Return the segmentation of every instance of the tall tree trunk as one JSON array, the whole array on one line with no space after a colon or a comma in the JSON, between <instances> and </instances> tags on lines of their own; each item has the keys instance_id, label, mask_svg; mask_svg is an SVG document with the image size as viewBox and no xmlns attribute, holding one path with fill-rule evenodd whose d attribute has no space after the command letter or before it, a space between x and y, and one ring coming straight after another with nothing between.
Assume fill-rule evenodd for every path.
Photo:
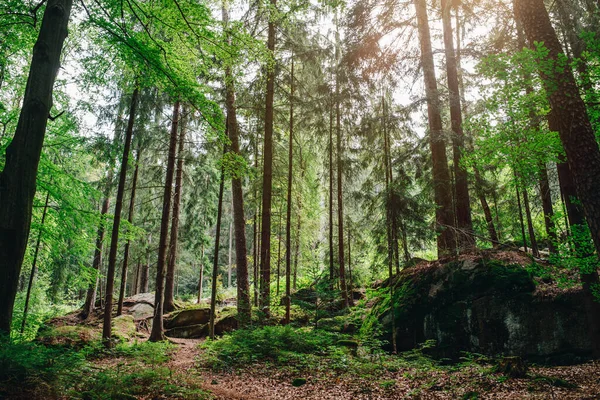
<instances>
[{"instance_id":1,"label":"tall tree trunk","mask_svg":"<svg viewBox=\"0 0 600 400\"><path fill-rule=\"evenodd\" d=\"M248 271L246 232L246 223L244 211L243 184L241 176L232 176L233 220L235 232L236 272L238 320L242 326L251 322L251 300ZM228 65L225 72L226 78L226 97L227 119L229 137L231 141L231 151L239 157L241 157L235 100L235 88L231 69ZM228 19L227 9L223 7L223 15L224 23L227 27ZM228 41L230 44L230 38L228 33ZM256 231L256 219L254 230ZM229 277L229 285L231 285L231 281Z\"/></svg>"},{"instance_id":2,"label":"tall tree trunk","mask_svg":"<svg viewBox=\"0 0 600 400\"><path fill-rule=\"evenodd\" d=\"M267 66L267 83L265 117L265 128L263 158L263 182L262 215L261 249L260 260L261 284L260 307L262 320L270 317L270 309L271 295L270 291L271 273L271 215L272 193L273 138L274 110L273 105L274 101L275 69L273 65ZM268 41L267 46L271 57L275 58L275 50L276 28L275 20L276 16L275 9L277 4L277 0L269 0L273 11L269 13L268 34Z\"/></svg>"},{"instance_id":3,"label":"tall tree trunk","mask_svg":"<svg viewBox=\"0 0 600 400\"><path fill-rule=\"evenodd\" d=\"M117 316L122 315L123 303L125 295L127 276L130 246L131 245L130 240L127 240L124 251L123 258L123 263L121 275L121 280L120 291L117 310ZM138 146L133 177L132 180L132 185L128 219L129 224L133 224L133 219L135 208L135 199L141 153L141 148Z\"/></svg>"},{"instance_id":4,"label":"tall tree trunk","mask_svg":"<svg viewBox=\"0 0 600 400\"><path fill-rule=\"evenodd\" d=\"M333 288L335 275L334 262L334 245L333 238L334 234L333 215L333 176L334 176L333 159L333 101L330 105L329 126L329 143L328 147L329 165L329 216L329 271L330 287Z\"/></svg>"},{"instance_id":5,"label":"tall tree trunk","mask_svg":"<svg viewBox=\"0 0 600 400\"><path fill-rule=\"evenodd\" d=\"M216 313L216 297L218 273L218 261L219 255L220 235L222 215L222 209L224 186L224 170L222 167L221 172L220 183L218 199L217 218L216 224L215 245L213 261L211 289L211 302L209 326L209 334L211 339L214 339L215 335L215 329L214 329Z\"/></svg>"},{"instance_id":6,"label":"tall tree trunk","mask_svg":"<svg viewBox=\"0 0 600 400\"><path fill-rule=\"evenodd\" d=\"M548 94L554 122L557 126L561 141L565 149L570 170L574 178L578 196L582 204L590 231L597 253L600 253L600 181L600 150L585 105L575 81L571 68L565 67L559 62L564 54L545 7L543 0L514 0L515 15L522 23L530 43L543 42L548 50L548 60L554 62L551 68L540 68L540 73ZM594 354L596 357L600 356L600 303L594 301L593 289L600 285L597 268L592 271L581 271L581 278L587 304L590 308L590 328Z\"/></svg>"},{"instance_id":7,"label":"tall tree trunk","mask_svg":"<svg viewBox=\"0 0 600 400\"><path fill-rule=\"evenodd\" d=\"M475 183L476 193L478 197L482 207L490 239L494 248L497 248L499 244L499 240L496 229L494 223L492 213L484 193L483 189L484 183L483 179L480 174L479 170L476 167L474 172L475 178Z\"/></svg>"},{"instance_id":8,"label":"tall tree trunk","mask_svg":"<svg viewBox=\"0 0 600 400\"><path fill-rule=\"evenodd\" d=\"M175 274L177 259L178 235L179 227L181 199L182 195L183 172L185 140L187 125L187 111L185 106L182 110L180 130L178 142L177 165L175 181L175 189L173 201L173 213L171 223L171 228L167 267L165 288L164 307L164 312L170 312L175 310L174 295Z\"/></svg>"},{"instance_id":9,"label":"tall tree trunk","mask_svg":"<svg viewBox=\"0 0 600 400\"><path fill-rule=\"evenodd\" d=\"M136 84L131 100L128 123L125 139L119 177L119 181L115 205L114 218L112 230L106 279L104 316L102 340L106 347L112 347L111 336L112 328L111 324L112 316L114 281L118 247L119 231L120 226L128 164L135 120L139 97L139 90Z\"/></svg>"},{"instance_id":10,"label":"tall tree trunk","mask_svg":"<svg viewBox=\"0 0 600 400\"><path fill-rule=\"evenodd\" d=\"M280 287L281 265L281 241L282 243L281 237L282 233L283 205L279 208L279 221L277 230L277 240L278 244L277 257L277 270L276 291L276 295L279 296L280 292Z\"/></svg>"},{"instance_id":11,"label":"tall tree trunk","mask_svg":"<svg viewBox=\"0 0 600 400\"><path fill-rule=\"evenodd\" d=\"M204 264L204 256L205 250L204 243L202 243L201 248L200 272L198 289L198 304L200 304L202 299L203 290L204 272L205 267Z\"/></svg>"},{"instance_id":12,"label":"tall tree trunk","mask_svg":"<svg viewBox=\"0 0 600 400\"><path fill-rule=\"evenodd\" d=\"M524 185L522 193L523 193L523 202L525 207L528 230L530 238L532 253L535 258L540 256L535 233L533 225L529 199L527 189Z\"/></svg>"},{"instance_id":13,"label":"tall tree trunk","mask_svg":"<svg viewBox=\"0 0 600 400\"><path fill-rule=\"evenodd\" d=\"M292 51L290 85L290 108L288 150L288 168L287 191L286 229L286 242L285 247L286 251L285 256L286 268L285 279L286 277L285 312L285 324L290 324L291 304L291 253L292 249L291 244L291 229L292 201L293 167L293 151L294 129L294 94L295 96L294 55Z\"/></svg>"},{"instance_id":14,"label":"tall tree trunk","mask_svg":"<svg viewBox=\"0 0 600 400\"><path fill-rule=\"evenodd\" d=\"M146 262L144 266L140 275L140 291L143 293L149 293L149 286L150 266L151 264L150 259L151 249L150 251L151 241L151 235L149 235L148 240L148 252Z\"/></svg>"},{"instance_id":15,"label":"tall tree trunk","mask_svg":"<svg viewBox=\"0 0 600 400\"><path fill-rule=\"evenodd\" d=\"M229 289L232 285L232 270L233 266L232 261L233 237L233 221L234 220L230 221L229 230L229 241L228 262L228 268L227 275L228 273L227 282L227 286Z\"/></svg>"},{"instance_id":16,"label":"tall tree trunk","mask_svg":"<svg viewBox=\"0 0 600 400\"><path fill-rule=\"evenodd\" d=\"M452 206L452 187L448 167L448 163L443 135L443 127L440 109L440 100L437 85L426 4L425 0L413 0L416 10L421 50L421 56L428 107L429 133L433 167L433 181L436 207L436 229L438 233L438 258L449 256L456 254L456 239L454 229L454 212Z\"/></svg>"},{"instance_id":17,"label":"tall tree trunk","mask_svg":"<svg viewBox=\"0 0 600 400\"><path fill-rule=\"evenodd\" d=\"M169 145L167 167L163 199L163 204L158 252L155 294L155 307L151 334L148 340L154 342L164 340L163 329L163 314L164 308L163 304L164 298L165 270L165 266L167 259L169 228L172 190L175 166L178 135L178 130L180 107L180 103L178 99L174 105Z\"/></svg>"},{"instance_id":18,"label":"tall tree trunk","mask_svg":"<svg viewBox=\"0 0 600 400\"><path fill-rule=\"evenodd\" d=\"M393 304L394 295L393 272L394 258L392 220L393 217L391 195L392 173L390 166L390 146L387 133L385 98L382 98L383 122L383 131L384 161L383 165L385 172L386 205L386 234L388 253L388 277L390 297L390 305L393 353L397 353L396 326L395 316Z\"/></svg>"},{"instance_id":19,"label":"tall tree trunk","mask_svg":"<svg viewBox=\"0 0 600 400\"><path fill-rule=\"evenodd\" d=\"M60 57L67 32L67 27L73 0L48 0L38 37L33 49L33 55L19 119L13 140L6 149L4 169L0 174L0 333L10 334L14 301L16 296L19 278L26 249L31 224L33 201L35 195L37 172L49 114L52 107L52 97L53 87L60 64Z\"/></svg>"},{"instance_id":20,"label":"tall tree trunk","mask_svg":"<svg viewBox=\"0 0 600 400\"><path fill-rule=\"evenodd\" d=\"M23 334L25 329L28 311L31 292L36 271L37 267L37 262L44 226L48 208L50 195L50 191L48 191L46 195L38 237L36 243L32 265L26 295L20 334Z\"/></svg>"},{"instance_id":21,"label":"tall tree trunk","mask_svg":"<svg viewBox=\"0 0 600 400\"><path fill-rule=\"evenodd\" d=\"M555 244L557 243L557 238L555 225L553 219L554 213L548 174L545 163L540 166L540 177L539 181L540 189L540 194L544 216L545 226L549 241L549 249L551 253L556 253L557 251Z\"/></svg>"},{"instance_id":22,"label":"tall tree trunk","mask_svg":"<svg viewBox=\"0 0 600 400\"><path fill-rule=\"evenodd\" d=\"M337 196L338 208L338 256L340 283L342 295L342 299L346 308L350 305L347 289L345 267L344 224L343 193L342 139L341 118L340 95L339 68L339 63L336 74L336 123L337 143L336 147L337 167ZM339 47L337 50L338 54L337 61L339 62Z\"/></svg>"},{"instance_id":23,"label":"tall tree trunk","mask_svg":"<svg viewBox=\"0 0 600 400\"><path fill-rule=\"evenodd\" d=\"M94 281L89 284L86 295L86 299L80 315L81 319L86 320L92 312L94 310L99 282L100 275L100 269L102 262L102 250L105 233L106 214L107 216L110 200L110 188L112 181L111 173L109 177L106 187L100 215L100 222L98 228L92 267L96 276Z\"/></svg>"},{"instance_id":24,"label":"tall tree trunk","mask_svg":"<svg viewBox=\"0 0 600 400\"><path fill-rule=\"evenodd\" d=\"M446 65L450 104L450 109L452 132L453 154L456 200L456 220L459 231L457 238L459 253L472 252L475 248L475 240L473 234L473 225L471 215L471 207L468 186L468 178L466 169L461 163L464 146L464 134L462 124L463 120L462 115L457 62L455 53L451 17L452 2L447 0L441 0Z\"/></svg>"},{"instance_id":25,"label":"tall tree trunk","mask_svg":"<svg viewBox=\"0 0 600 400\"><path fill-rule=\"evenodd\" d=\"M519 190L519 186L516 174L516 171L515 173L515 187L517 199L517 203L519 215L520 224L521 230L524 249L525 252L529 251L528 250L527 240L526 237L524 219L523 214L520 194Z\"/></svg>"}]
</instances>

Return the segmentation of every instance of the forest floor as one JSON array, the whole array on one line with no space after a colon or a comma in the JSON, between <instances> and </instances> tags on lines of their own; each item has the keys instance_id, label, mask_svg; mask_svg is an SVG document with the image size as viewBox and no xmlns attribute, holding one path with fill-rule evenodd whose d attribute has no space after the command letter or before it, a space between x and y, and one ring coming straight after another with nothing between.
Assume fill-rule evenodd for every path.
<instances>
[{"instance_id":1,"label":"forest floor","mask_svg":"<svg viewBox=\"0 0 600 400\"><path fill-rule=\"evenodd\" d=\"M251 400L312 399L316 400L341 399L488 399L600 399L600 362L592 362L575 366L547 367L531 367L526 378L508 378L501 374L490 373L488 366L475 363L458 368L421 368L411 365L397 371L388 371L377 376L370 374L356 375L351 372L340 373L326 368L318 368L310 372L304 385L296 387L291 384L297 374L291 374L288 369L259 364L227 372L215 372L200 366L203 355L199 345L204 340L173 340L177 347L168 366L179 373L197 376L201 381L202 388L211 393L215 400L226 400L230 399Z\"/></svg>"},{"instance_id":2,"label":"forest floor","mask_svg":"<svg viewBox=\"0 0 600 400\"><path fill-rule=\"evenodd\" d=\"M469 355L457 364L447 364L431 359L418 350L394 355L383 353L354 352L347 347L327 344L327 352L306 350L306 344L312 340L326 340L327 334L319 330L275 326L239 332L214 342L198 339L174 339L161 343L148 343L146 334L141 333L107 351L96 341L88 342L87 348L65 347L60 338L57 345L31 343L29 350L0 346L0 362L8 362L8 368L0 368L0 399L84 399L88 400L177 399L221 400L346 399L588 399L600 399L600 361L568 366L531 366L524 378L512 378L496 371L494 361L479 355ZM52 352L57 349L67 349L64 358ZM37 369L34 374L24 375L23 368ZM13 375L12 382L2 379L9 372Z\"/></svg>"}]
</instances>

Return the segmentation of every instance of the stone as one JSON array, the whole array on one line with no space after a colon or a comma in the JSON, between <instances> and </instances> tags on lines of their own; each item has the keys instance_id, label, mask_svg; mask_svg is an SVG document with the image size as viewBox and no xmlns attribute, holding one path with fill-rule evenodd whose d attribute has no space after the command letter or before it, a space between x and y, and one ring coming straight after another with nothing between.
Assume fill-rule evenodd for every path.
<instances>
[{"instance_id":1,"label":"stone","mask_svg":"<svg viewBox=\"0 0 600 400\"><path fill-rule=\"evenodd\" d=\"M134 320L143 320L148 319L153 317L154 313L154 308L152 305L145 303L137 303L133 305L133 306L126 310L127 314L133 316Z\"/></svg>"},{"instance_id":2,"label":"stone","mask_svg":"<svg viewBox=\"0 0 600 400\"><path fill-rule=\"evenodd\" d=\"M180 338L191 339L202 338L208 336L209 332L209 327L208 323L204 324L200 324L184 326L172 328L165 331L165 336L175 338Z\"/></svg>"},{"instance_id":3,"label":"stone","mask_svg":"<svg viewBox=\"0 0 600 400\"><path fill-rule=\"evenodd\" d=\"M238 322L235 315L226 315L218 319L215 322L215 335L221 335L225 333L230 332L238 328Z\"/></svg>"},{"instance_id":4,"label":"stone","mask_svg":"<svg viewBox=\"0 0 600 400\"><path fill-rule=\"evenodd\" d=\"M403 271L393 279L395 287L393 300L397 334L397 347L399 351L411 350L430 340L438 343L430 354L438 357L457 359L463 351L493 356L500 355L520 357L537 362L569 363L582 361L591 356L592 347L588 332L588 314L581 289L577 288L563 291L558 295L549 296L536 289L533 278L523 266L482 256L475 259L442 263L422 264ZM391 342L391 316L389 300L382 296L375 304L363 322L362 332L381 324L384 334L379 338Z\"/></svg>"},{"instance_id":5,"label":"stone","mask_svg":"<svg viewBox=\"0 0 600 400\"><path fill-rule=\"evenodd\" d=\"M195 308L191 308L175 311L164 316L164 325L165 329L170 329L194 325L200 325L208 323L210 319L210 308L202 307L197 307Z\"/></svg>"}]
</instances>

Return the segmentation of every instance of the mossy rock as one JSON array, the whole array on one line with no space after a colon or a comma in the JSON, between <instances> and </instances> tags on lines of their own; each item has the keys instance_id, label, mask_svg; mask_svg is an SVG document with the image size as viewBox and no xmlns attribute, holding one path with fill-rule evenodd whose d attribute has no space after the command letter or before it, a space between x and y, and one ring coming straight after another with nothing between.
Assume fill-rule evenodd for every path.
<instances>
[{"instance_id":1,"label":"mossy rock","mask_svg":"<svg viewBox=\"0 0 600 400\"><path fill-rule=\"evenodd\" d=\"M165 336L173 338L180 338L191 339L202 338L208 336L209 332L209 324L208 323L204 324L200 324L178 327L165 331Z\"/></svg>"},{"instance_id":2,"label":"mossy rock","mask_svg":"<svg viewBox=\"0 0 600 400\"><path fill-rule=\"evenodd\" d=\"M135 337L137 333L134 317L131 315L122 315L113 318L111 323L112 325L112 336L113 336L121 340L127 341Z\"/></svg>"},{"instance_id":3,"label":"mossy rock","mask_svg":"<svg viewBox=\"0 0 600 400\"><path fill-rule=\"evenodd\" d=\"M229 313L223 316L219 316L215 322L215 335L222 335L225 333L233 331L238 328L238 322L236 317L233 313Z\"/></svg>"},{"instance_id":4,"label":"mossy rock","mask_svg":"<svg viewBox=\"0 0 600 400\"><path fill-rule=\"evenodd\" d=\"M164 316L164 323L165 329L170 329L184 327L194 325L202 325L208 323L210 319L210 307L191 307L181 310L175 311Z\"/></svg>"},{"instance_id":5,"label":"mossy rock","mask_svg":"<svg viewBox=\"0 0 600 400\"><path fill-rule=\"evenodd\" d=\"M519 356L544 361L560 354L591 354L591 344L587 332L587 313L578 293L566 292L560 301L536 296L536 287L532 277L526 268L518 264L505 263L494 258L469 256L457 261L442 263L421 263L412 268L406 269L378 289L379 296L361 325L361 334L367 336L381 332L378 338L391 342L392 317L395 321L397 345L399 351L410 350L429 340L435 340L438 345L432 351L433 356L457 359L463 351L493 356L500 354ZM390 300L390 284L393 284L393 295Z\"/></svg>"},{"instance_id":6,"label":"mossy rock","mask_svg":"<svg viewBox=\"0 0 600 400\"><path fill-rule=\"evenodd\" d=\"M81 348L93 342L101 340L101 332L98 330L87 326L79 325L66 325L64 326L45 326L39 330L38 335L36 340L46 345L62 345L77 348Z\"/></svg>"}]
</instances>

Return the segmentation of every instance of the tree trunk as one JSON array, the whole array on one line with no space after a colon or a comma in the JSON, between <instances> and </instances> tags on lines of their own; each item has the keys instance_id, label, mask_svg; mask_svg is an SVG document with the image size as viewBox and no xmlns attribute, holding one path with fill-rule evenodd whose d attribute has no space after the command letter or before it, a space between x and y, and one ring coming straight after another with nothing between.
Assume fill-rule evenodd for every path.
<instances>
[{"instance_id":1,"label":"tree trunk","mask_svg":"<svg viewBox=\"0 0 600 400\"><path fill-rule=\"evenodd\" d=\"M31 224L33 201L35 195L37 174L49 113L52 107L52 97L53 87L60 64L60 59L73 0L48 0L38 37L33 49L33 55L19 119L13 140L6 149L4 169L0 174L0 333L10 334L13 307L26 248Z\"/></svg>"},{"instance_id":2,"label":"tree trunk","mask_svg":"<svg viewBox=\"0 0 600 400\"><path fill-rule=\"evenodd\" d=\"M270 308L271 296L270 292L271 270L271 215L272 193L273 137L274 111L273 107L274 99L275 73L274 66L267 66L267 85L265 115L265 124L263 169L262 223L260 265L261 279L261 292L260 301L261 319L270 318ZM273 10L269 15L268 32L268 41L267 46L271 57L275 57L275 41L276 37L275 10L277 4L277 0L270 0L270 4Z\"/></svg>"},{"instance_id":3,"label":"tree trunk","mask_svg":"<svg viewBox=\"0 0 600 400\"><path fill-rule=\"evenodd\" d=\"M218 261L219 255L220 235L222 215L222 209L224 186L224 170L222 167L221 172L218 200L217 219L216 223L215 244L213 263L211 289L211 306L209 326L209 334L212 340L215 336L215 332L214 328L216 312L216 297L218 273Z\"/></svg>"},{"instance_id":4,"label":"tree trunk","mask_svg":"<svg viewBox=\"0 0 600 400\"><path fill-rule=\"evenodd\" d=\"M479 170L476 167L474 171L475 181L475 189L483 210L488 231L489 236L491 241L494 248L498 247L499 243L499 239L497 233L494 223L492 213L484 193L483 189L484 181L480 174Z\"/></svg>"},{"instance_id":5,"label":"tree trunk","mask_svg":"<svg viewBox=\"0 0 600 400\"><path fill-rule=\"evenodd\" d=\"M171 206L171 200L178 136L178 130L180 102L177 100L174 105L169 146L166 176L163 199L163 205L160 234L158 249L158 253L155 296L155 307L151 334L148 340L154 342L164 340L163 329L163 309L165 274L165 268L168 246L169 227Z\"/></svg>"},{"instance_id":6,"label":"tree trunk","mask_svg":"<svg viewBox=\"0 0 600 400\"><path fill-rule=\"evenodd\" d=\"M150 258L151 234L148 239L148 247L149 247L145 266L144 266L140 275L140 291L143 293L148 293L149 291L149 287L150 265Z\"/></svg>"},{"instance_id":7,"label":"tree trunk","mask_svg":"<svg viewBox=\"0 0 600 400\"><path fill-rule=\"evenodd\" d=\"M98 284L99 286L100 269L102 262L102 250L105 233L105 222L106 224L105 216L107 215L110 201L110 187L112 179L109 173L109 181L106 186L105 195L102 205L97 235L94 255L92 267L96 275L94 282L89 285L87 290L86 299L80 315L81 319L86 320L93 311L95 306Z\"/></svg>"},{"instance_id":8,"label":"tree trunk","mask_svg":"<svg viewBox=\"0 0 600 400\"><path fill-rule=\"evenodd\" d=\"M540 166L540 177L539 181L540 189L540 194L544 216L545 226L549 241L549 249L552 254L557 252L556 246L557 238L555 225L553 219L554 213L548 174L547 169L545 164Z\"/></svg>"},{"instance_id":9,"label":"tree trunk","mask_svg":"<svg viewBox=\"0 0 600 400\"><path fill-rule=\"evenodd\" d=\"M457 238L459 253L472 252L475 248L475 240L473 234L473 226L471 214L471 207L468 186L468 176L465 167L461 165L462 153L464 149L464 134L462 125L463 121L462 115L457 62L455 53L451 17L452 2L447 0L441 0L443 27L447 75L450 103L451 124L453 135L452 137L456 200L456 220L459 231Z\"/></svg>"},{"instance_id":10,"label":"tree trunk","mask_svg":"<svg viewBox=\"0 0 600 400\"><path fill-rule=\"evenodd\" d=\"M336 71L336 123L337 143L336 147L337 165L337 199L338 205L337 209L338 213L338 256L340 283L343 301L346 308L352 303L349 301L345 274L345 265L344 224L343 195L342 142L341 115L340 98L339 65ZM336 38L336 50L338 54L336 58L339 62L339 38Z\"/></svg>"},{"instance_id":11,"label":"tree trunk","mask_svg":"<svg viewBox=\"0 0 600 400\"><path fill-rule=\"evenodd\" d=\"M570 67L561 65L560 60L565 56L551 23L543 0L514 0L515 15L522 22L530 43L543 42L548 50L548 60L554 62L551 68L543 67L539 71L547 91L554 120L567 156L567 160L575 182L577 193L582 204L590 231L597 253L600 253L600 182L600 150L584 104ZM594 301L593 289L599 285L597 268L592 271L582 271L581 278L591 315L590 325L595 357L600 356L600 303Z\"/></svg>"},{"instance_id":12,"label":"tree trunk","mask_svg":"<svg viewBox=\"0 0 600 400\"><path fill-rule=\"evenodd\" d=\"M276 291L276 295L279 296L280 292L280 287L281 265L281 237L282 233L283 205L279 209L279 219L277 237L278 246L277 257L277 272Z\"/></svg>"},{"instance_id":13,"label":"tree trunk","mask_svg":"<svg viewBox=\"0 0 600 400\"><path fill-rule=\"evenodd\" d=\"M516 172L515 175L515 187L517 199L517 204L519 213L519 217L521 230L523 242L524 250L526 253L528 250L527 240L526 237L524 219L523 214L520 195L519 188L517 181Z\"/></svg>"},{"instance_id":14,"label":"tree trunk","mask_svg":"<svg viewBox=\"0 0 600 400\"><path fill-rule=\"evenodd\" d=\"M291 229L292 201L293 167L293 151L294 129L294 94L295 96L294 55L292 51L290 85L290 112L289 123L288 164L287 195L286 226L286 261L286 276L285 313L285 324L290 324L291 304L291 253L292 249L291 244Z\"/></svg>"},{"instance_id":15,"label":"tree trunk","mask_svg":"<svg viewBox=\"0 0 600 400\"><path fill-rule=\"evenodd\" d=\"M23 314L21 329L21 334L23 334L25 329L27 316L29 305L30 297L34 279L37 267L37 262L41 240L43 232L44 225L47 213L50 195L49 190L46 195L40 227L36 243L32 265L27 290Z\"/></svg>"},{"instance_id":16,"label":"tree trunk","mask_svg":"<svg viewBox=\"0 0 600 400\"><path fill-rule=\"evenodd\" d=\"M452 187L449 172L443 133L443 127L440 110L440 102L435 73L435 69L426 4L425 0L413 0L417 15L420 42L421 46L421 59L423 67L425 87L428 106L429 132L433 166L433 181L436 207L436 229L438 233L438 258L449 256L456 254L456 239L454 229L454 212L452 206Z\"/></svg>"},{"instance_id":17,"label":"tree trunk","mask_svg":"<svg viewBox=\"0 0 600 400\"><path fill-rule=\"evenodd\" d=\"M530 238L532 253L535 258L540 256L535 233L533 225L528 194L527 189L523 186L523 202L525 207L528 230Z\"/></svg>"},{"instance_id":18,"label":"tree trunk","mask_svg":"<svg viewBox=\"0 0 600 400\"><path fill-rule=\"evenodd\" d=\"M123 258L123 263L121 277L120 291L117 310L117 316L120 316L122 313L124 297L125 297L126 285L130 246L131 245L130 240L127 240L124 251ZM134 172L132 180L132 185L128 219L129 224L133 224L133 217L135 209L135 199L141 153L141 149L138 145L138 148Z\"/></svg>"},{"instance_id":19,"label":"tree trunk","mask_svg":"<svg viewBox=\"0 0 600 400\"><path fill-rule=\"evenodd\" d=\"M249 284L246 233L246 223L244 211L243 183L241 176L232 176L232 183L233 218L235 238L236 268L237 298L237 303L238 319L241 326L245 325L251 322L251 297ZM226 80L225 84L226 88L227 128L231 142L231 151L240 158L241 155L235 100L235 88L231 68L228 66L225 71ZM225 5L222 10L224 23L226 27L228 23L228 14ZM231 40L228 33L228 42L231 43ZM231 285L231 279L229 274L229 285ZM256 233L256 219L254 230ZM230 236L230 249L231 247L231 234ZM230 269L231 267L231 256L230 258Z\"/></svg>"},{"instance_id":20,"label":"tree trunk","mask_svg":"<svg viewBox=\"0 0 600 400\"><path fill-rule=\"evenodd\" d=\"M123 203L129 156L136 114L139 98L139 91L137 83L132 95L128 123L122 157L115 207L107 272L106 278L105 297L105 302L102 339L105 347L112 347L111 337L112 327L111 328L113 302L114 280L117 257L119 233Z\"/></svg>"},{"instance_id":21,"label":"tree trunk","mask_svg":"<svg viewBox=\"0 0 600 400\"><path fill-rule=\"evenodd\" d=\"M205 252L204 243L202 243L201 250L200 274L199 281L198 302L198 304L200 304L202 299L203 290L204 272L205 267L204 264L204 254Z\"/></svg>"},{"instance_id":22,"label":"tree trunk","mask_svg":"<svg viewBox=\"0 0 600 400\"><path fill-rule=\"evenodd\" d=\"M233 217L231 222L230 220L229 229L229 241L228 262L228 271L227 286L229 289L232 285L232 266L233 268L232 260L233 238Z\"/></svg>"},{"instance_id":23,"label":"tree trunk","mask_svg":"<svg viewBox=\"0 0 600 400\"><path fill-rule=\"evenodd\" d=\"M329 160L329 271L330 287L333 288L335 276L334 261L334 249L333 234L334 230L333 219L333 174L334 176L333 160L333 101L330 105L330 110L329 142L328 152Z\"/></svg>"},{"instance_id":24,"label":"tree trunk","mask_svg":"<svg viewBox=\"0 0 600 400\"><path fill-rule=\"evenodd\" d=\"M177 157L177 165L175 181L175 189L173 201L173 213L171 223L171 228L167 267L165 288L164 307L164 312L170 312L175 310L174 295L175 269L176 271L178 238L183 177L184 156L185 140L187 124L187 111L185 106L182 111L179 138Z\"/></svg>"}]
</instances>

